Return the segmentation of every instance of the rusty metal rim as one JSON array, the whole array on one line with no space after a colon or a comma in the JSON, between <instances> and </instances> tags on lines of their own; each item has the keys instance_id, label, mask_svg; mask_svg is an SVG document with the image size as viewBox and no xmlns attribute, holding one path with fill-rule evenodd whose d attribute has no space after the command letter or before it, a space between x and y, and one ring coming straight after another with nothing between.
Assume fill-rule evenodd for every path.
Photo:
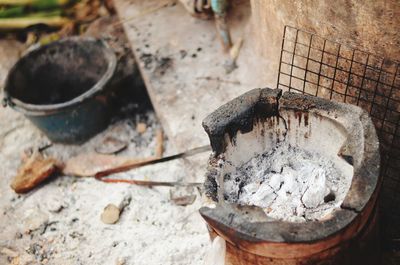
<instances>
[{"instance_id":1,"label":"rusty metal rim","mask_svg":"<svg viewBox=\"0 0 400 265\"><path fill-rule=\"evenodd\" d=\"M3 101L5 105L8 105L18 111L26 115L33 116L41 116L60 112L66 109L82 102L92 97L103 90L104 86L108 83L114 74L116 68L117 62L116 56L107 43L103 40L90 37L70 37L65 39L43 46L34 49L25 54L11 69L7 77L5 84L4 96ZM15 70L20 60L26 58L33 53L62 43L71 42L97 42L101 44L107 63L108 63L106 71L103 75L92 87L82 94L68 101L62 103L54 104L39 105L27 103L10 96L8 92L10 74Z\"/></svg>"},{"instance_id":2,"label":"rusty metal rim","mask_svg":"<svg viewBox=\"0 0 400 265\"><path fill-rule=\"evenodd\" d=\"M225 239L228 243L241 250L252 254L268 258L285 259L296 259L309 257L323 253L330 255L328 252L352 240L362 234L365 229L370 229L371 222L375 223L378 216L377 205L376 201L379 194L378 189L377 189L370 201L366 210L360 215L353 219L351 223L347 226L333 234L324 240L313 242L282 242L260 241L250 241L245 239L246 235L237 235L244 241L236 240L234 242L227 232L230 228L228 227L211 228L211 232Z\"/></svg>"},{"instance_id":3,"label":"rusty metal rim","mask_svg":"<svg viewBox=\"0 0 400 265\"><path fill-rule=\"evenodd\" d=\"M251 238L245 231L238 231L235 227L222 224L206 213L210 208L204 207L200 209L200 214L207 222L211 227L215 233L223 238L231 244L244 251L257 255L273 258L299 258L317 254L335 247L357 236L365 227L371 218L374 218L373 213L377 205L377 199L379 195L379 188L382 181L380 179L376 189L362 212L357 215L354 214L348 224L340 228L325 238L317 239L306 241L289 241L266 240L258 238ZM282 232L280 228L282 224L286 224L290 225L294 223L277 221L268 223L267 222L254 224L248 223L242 225L263 225L270 226L277 233ZM319 228L315 227L315 233Z\"/></svg>"}]
</instances>

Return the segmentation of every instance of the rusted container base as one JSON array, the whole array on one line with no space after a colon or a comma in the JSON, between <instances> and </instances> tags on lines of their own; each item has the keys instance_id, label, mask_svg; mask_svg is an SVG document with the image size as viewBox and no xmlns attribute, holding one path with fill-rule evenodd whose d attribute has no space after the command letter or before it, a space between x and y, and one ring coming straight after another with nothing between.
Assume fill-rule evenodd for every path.
<instances>
[{"instance_id":1,"label":"rusted container base","mask_svg":"<svg viewBox=\"0 0 400 265\"><path fill-rule=\"evenodd\" d=\"M313 255L305 257L293 259L282 259L266 257L254 254L240 249L229 242L226 242L226 248L225 265L251 265L255 264L260 265L359 265L379 265L381 261L379 235L379 229L377 209L375 209L372 214L370 219L361 232L354 238L350 241L344 242L335 247ZM218 234L208 226L211 239L214 239Z\"/></svg>"}]
</instances>

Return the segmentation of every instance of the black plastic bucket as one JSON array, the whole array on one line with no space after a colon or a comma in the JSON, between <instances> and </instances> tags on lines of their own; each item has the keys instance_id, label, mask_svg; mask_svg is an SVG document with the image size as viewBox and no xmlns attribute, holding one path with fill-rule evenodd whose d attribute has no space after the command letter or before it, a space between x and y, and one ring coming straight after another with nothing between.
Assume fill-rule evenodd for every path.
<instances>
[{"instance_id":1,"label":"black plastic bucket","mask_svg":"<svg viewBox=\"0 0 400 265\"><path fill-rule=\"evenodd\" d=\"M111 83L116 67L116 56L104 41L91 38L72 37L43 46L28 53L19 60L10 71L6 80L4 102L27 117L54 142L73 143L83 142L106 127L109 122L112 113L108 98L109 94L112 90Z\"/></svg>"}]
</instances>

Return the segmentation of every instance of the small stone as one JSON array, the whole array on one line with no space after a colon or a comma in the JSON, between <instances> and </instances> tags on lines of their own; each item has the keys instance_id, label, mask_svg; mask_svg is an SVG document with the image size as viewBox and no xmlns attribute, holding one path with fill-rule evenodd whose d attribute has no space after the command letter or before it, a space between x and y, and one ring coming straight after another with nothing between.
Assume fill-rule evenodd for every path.
<instances>
[{"instance_id":1,"label":"small stone","mask_svg":"<svg viewBox=\"0 0 400 265\"><path fill-rule=\"evenodd\" d=\"M0 253L10 258L15 258L19 256L20 255L16 252L8 248L2 248L2 251L1 249Z\"/></svg>"},{"instance_id":2,"label":"small stone","mask_svg":"<svg viewBox=\"0 0 400 265\"><path fill-rule=\"evenodd\" d=\"M139 122L136 127L137 132L141 134L144 134L142 133L146 132L147 128L147 124L142 122Z\"/></svg>"},{"instance_id":3,"label":"small stone","mask_svg":"<svg viewBox=\"0 0 400 265\"><path fill-rule=\"evenodd\" d=\"M30 232L39 229L44 224L48 222L49 220L49 218L47 214L39 210L30 209L29 212L28 216L24 221L25 227L25 231Z\"/></svg>"},{"instance_id":4,"label":"small stone","mask_svg":"<svg viewBox=\"0 0 400 265\"><path fill-rule=\"evenodd\" d=\"M57 198L52 198L46 202L47 210L50 212L54 213L58 213L62 211L63 209L67 207L65 203L61 201Z\"/></svg>"},{"instance_id":5,"label":"small stone","mask_svg":"<svg viewBox=\"0 0 400 265\"><path fill-rule=\"evenodd\" d=\"M119 258L117 259L115 264L118 265L125 265L126 263L126 259L124 258Z\"/></svg>"},{"instance_id":6,"label":"small stone","mask_svg":"<svg viewBox=\"0 0 400 265\"><path fill-rule=\"evenodd\" d=\"M35 153L23 163L18 170L17 174L14 178L11 184L11 188L18 193L24 193L29 191L36 187L39 184L56 172L60 166L58 161L53 158L45 158L39 153Z\"/></svg>"},{"instance_id":7,"label":"small stone","mask_svg":"<svg viewBox=\"0 0 400 265\"><path fill-rule=\"evenodd\" d=\"M171 198L171 199L175 204L181 206L185 206L193 204L196 198L196 195L187 195L178 197Z\"/></svg>"},{"instance_id":8,"label":"small stone","mask_svg":"<svg viewBox=\"0 0 400 265\"><path fill-rule=\"evenodd\" d=\"M108 204L104 209L102 214L101 215L101 221L106 224L114 224L119 220L120 214L120 210L116 205L112 204Z\"/></svg>"},{"instance_id":9,"label":"small stone","mask_svg":"<svg viewBox=\"0 0 400 265\"><path fill-rule=\"evenodd\" d=\"M104 138L100 145L95 148L95 150L97 153L104 154L115 154L122 151L123 150L128 146L127 142L123 141L120 140L114 137L109 136L109 137Z\"/></svg>"},{"instance_id":10,"label":"small stone","mask_svg":"<svg viewBox=\"0 0 400 265\"><path fill-rule=\"evenodd\" d=\"M175 187L170 190L170 199L175 205L184 206L190 205L194 203L196 199L197 195L193 194L194 192L193 188L181 187Z\"/></svg>"},{"instance_id":11,"label":"small stone","mask_svg":"<svg viewBox=\"0 0 400 265\"><path fill-rule=\"evenodd\" d=\"M19 255L18 257L12 258L11 262L10 260L10 265L17 265L24 264L22 263L21 263ZM27 263L23 263L25 264L27 264Z\"/></svg>"}]
</instances>

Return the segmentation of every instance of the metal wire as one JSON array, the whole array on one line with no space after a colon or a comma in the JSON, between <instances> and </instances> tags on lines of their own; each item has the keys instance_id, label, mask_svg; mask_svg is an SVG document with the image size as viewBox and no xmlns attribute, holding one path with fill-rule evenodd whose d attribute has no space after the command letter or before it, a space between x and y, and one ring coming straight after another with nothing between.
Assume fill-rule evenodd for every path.
<instances>
[{"instance_id":1,"label":"metal wire","mask_svg":"<svg viewBox=\"0 0 400 265\"><path fill-rule=\"evenodd\" d=\"M326 39L314 34L288 26L286 26L283 35L277 87L282 89L357 105L368 111L375 125L380 140L383 182L381 197L382 227L385 238L390 242L399 242L400 234L400 84L399 63Z\"/></svg>"}]
</instances>

